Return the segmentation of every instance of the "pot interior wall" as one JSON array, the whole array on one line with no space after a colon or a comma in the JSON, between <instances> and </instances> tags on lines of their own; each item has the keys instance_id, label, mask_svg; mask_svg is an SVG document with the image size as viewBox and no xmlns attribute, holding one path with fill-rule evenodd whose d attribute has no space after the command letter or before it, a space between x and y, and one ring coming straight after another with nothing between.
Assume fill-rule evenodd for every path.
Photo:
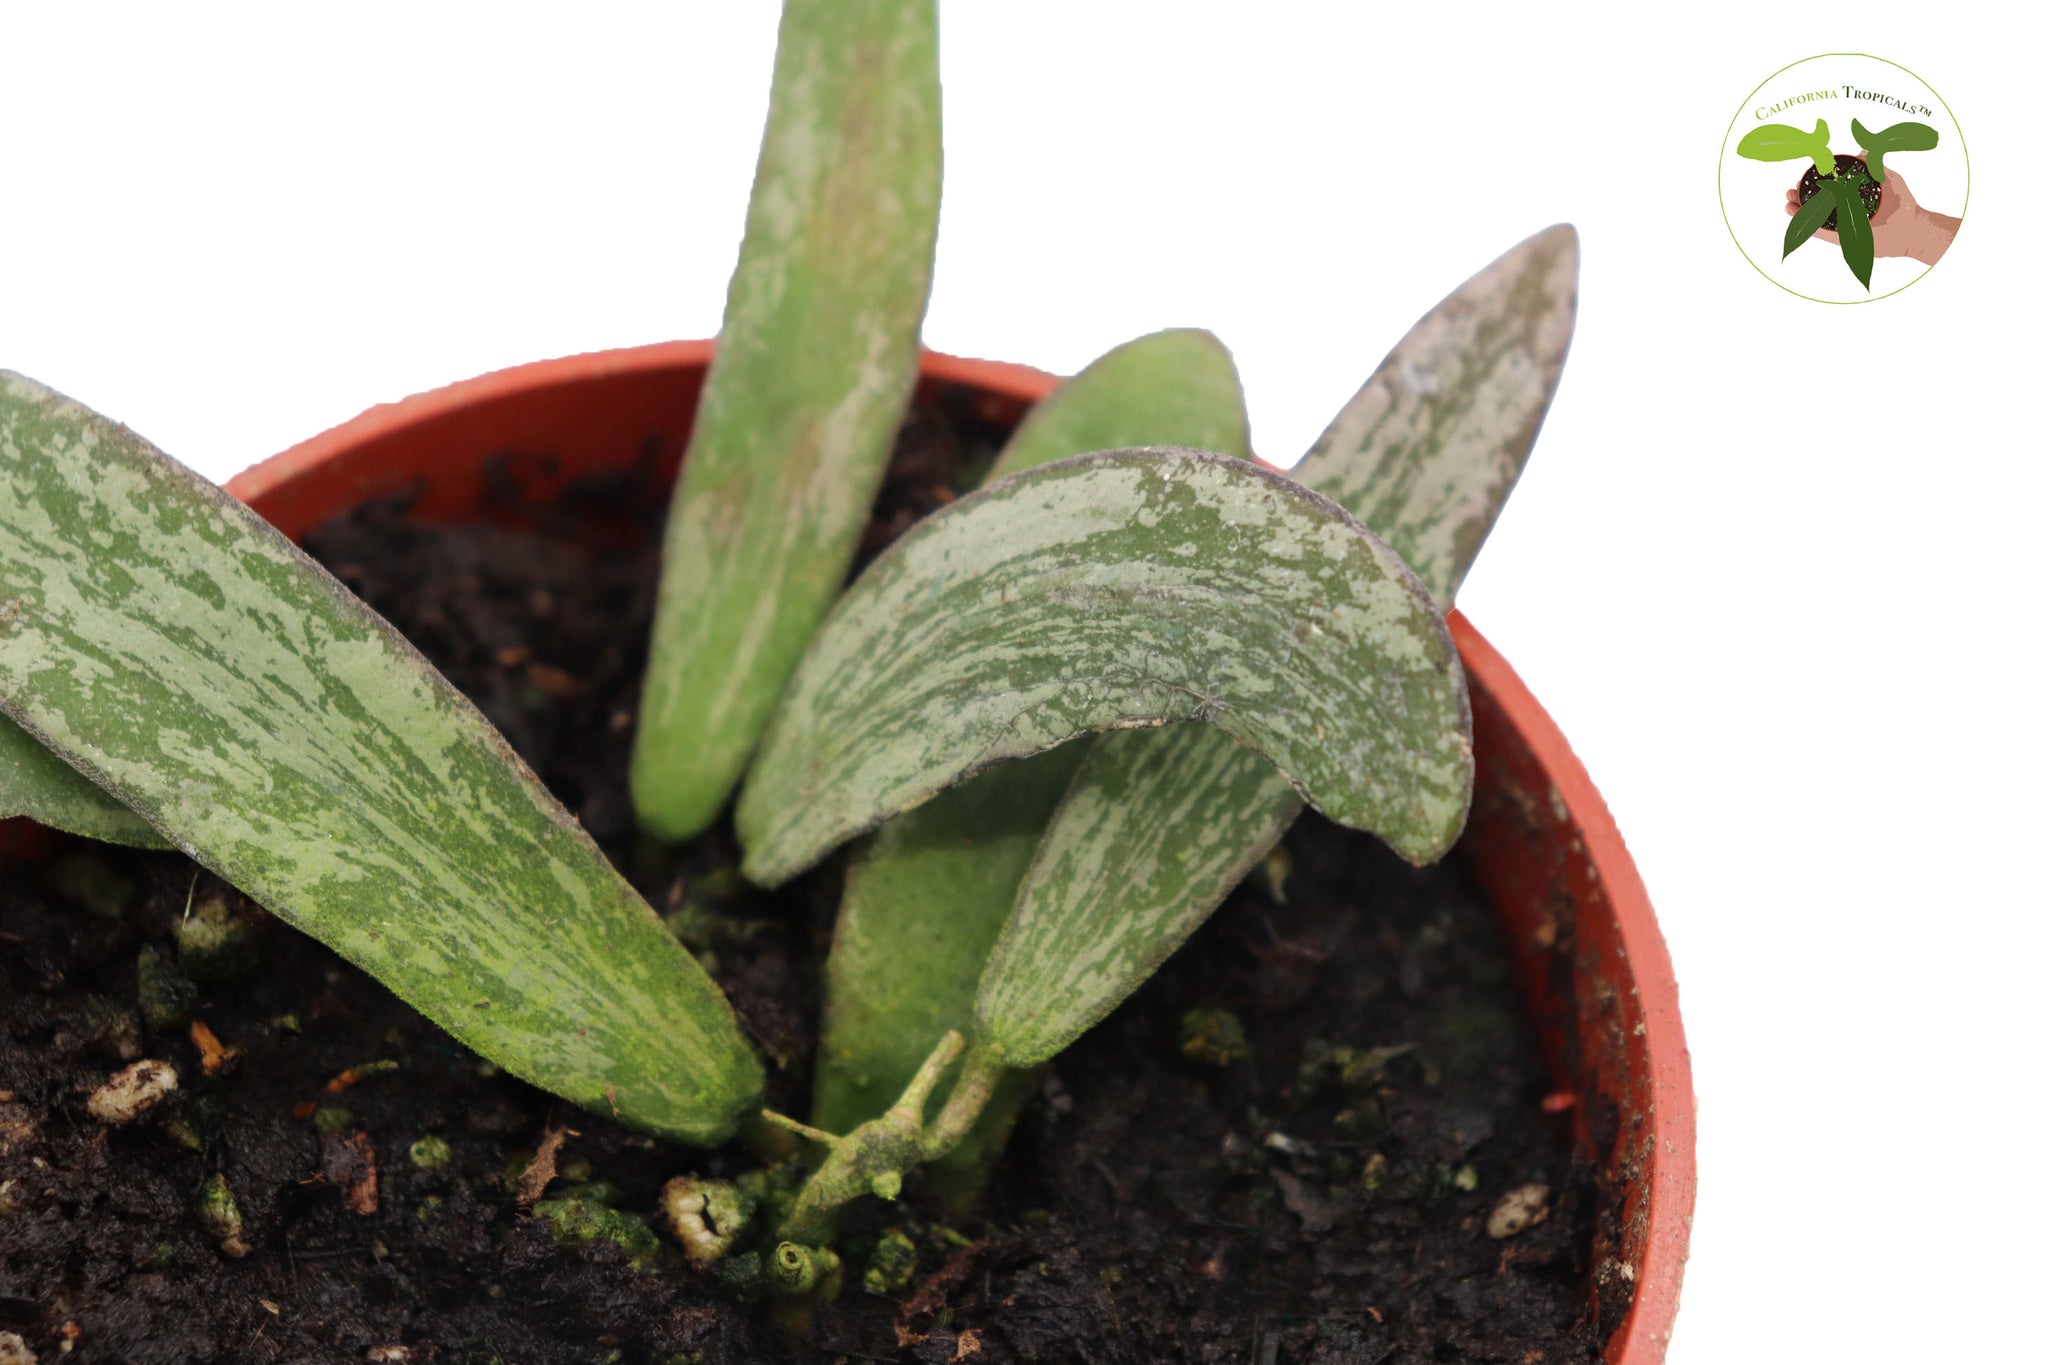
<instances>
[{"instance_id":1,"label":"pot interior wall","mask_svg":"<svg viewBox=\"0 0 2048 1365\"><path fill-rule=\"evenodd\" d=\"M1516 972L1550 1066L1570 1100L1576 1141L1600 1160L1624 1195L1619 1237L1596 1240L1594 1292L1603 1323L1614 1322L1607 1360L1661 1360L1676 1306L1693 1204L1693 1096L1669 962L1641 883L1603 802L1558 732L1501 656L1455 613L1451 624L1471 681L1477 778L1474 805L1458 851L1500 915Z\"/></svg>"}]
</instances>

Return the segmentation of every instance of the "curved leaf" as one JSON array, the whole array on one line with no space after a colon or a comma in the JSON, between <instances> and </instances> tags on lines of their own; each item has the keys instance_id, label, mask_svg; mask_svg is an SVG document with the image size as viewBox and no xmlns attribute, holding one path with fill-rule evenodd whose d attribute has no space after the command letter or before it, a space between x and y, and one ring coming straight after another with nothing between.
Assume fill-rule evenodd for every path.
<instances>
[{"instance_id":1,"label":"curved leaf","mask_svg":"<svg viewBox=\"0 0 2048 1365\"><path fill-rule=\"evenodd\" d=\"M1933 149L1938 143L1938 132L1929 125L1910 121L1898 123L1874 133L1869 131L1857 120L1852 119L1852 135L1866 154L1865 159L1872 178L1881 183L1884 179L1883 157L1893 151L1923 151Z\"/></svg>"},{"instance_id":2,"label":"curved leaf","mask_svg":"<svg viewBox=\"0 0 2048 1365\"><path fill-rule=\"evenodd\" d=\"M1874 233L1859 189L1865 178L1860 175L1849 175L1839 181L1835 196L1837 211L1837 236L1844 258L1852 272L1867 291L1870 287L1874 260Z\"/></svg>"},{"instance_id":3,"label":"curved leaf","mask_svg":"<svg viewBox=\"0 0 2048 1365\"><path fill-rule=\"evenodd\" d=\"M0 819L23 815L55 829L110 842L144 848L168 848L172 845L142 819L71 768L12 721L0 715Z\"/></svg>"},{"instance_id":4,"label":"curved leaf","mask_svg":"<svg viewBox=\"0 0 2048 1365\"><path fill-rule=\"evenodd\" d=\"M826 970L824 1014L811 1123L840 1133L881 1113L893 1102L948 1030L971 1027L975 990L1039 838L1087 745L1079 742L989 772L891 820L855 855L849 868ZM1128 341L1094 361L1034 407L1003 449L990 479L1090 451L1162 442L1248 455L1249 437L1241 384L1228 352L1212 334L1196 330L1169 330ZM1027 1076L1009 1077L977 1127L977 1135L1004 1128L1030 1090ZM940 1164L963 1170L963 1182L1001 1146L997 1141L970 1141Z\"/></svg>"},{"instance_id":5,"label":"curved leaf","mask_svg":"<svg viewBox=\"0 0 2048 1365\"><path fill-rule=\"evenodd\" d=\"M981 989L977 1017L1014 1064L1027 1065L1056 1054L1123 999L1205 920L1298 816L1301 800L1262 758L1203 726L1106 736L1092 745L1033 862ZM1448 607L1526 461L1560 377L1576 314L1577 234L1562 224L1527 239L1461 286L1410 330L1292 473L1348 509L1402 553L1440 605Z\"/></svg>"},{"instance_id":6,"label":"curved leaf","mask_svg":"<svg viewBox=\"0 0 2048 1365\"><path fill-rule=\"evenodd\" d=\"M1830 132L1825 119L1819 119L1811 133L1783 124L1766 124L1752 130L1738 142L1737 154L1748 159L1771 162L1809 158L1822 178L1833 176L1833 155L1829 147Z\"/></svg>"},{"instance_id":7,"label":"curved leaf","mask_svg":"<svg viewBox=\"0 0 2048 1365\"><path fill-rule=\"evenodd\" d=\"M1090 731L1206 720L1262 753L1327 816L1375 832L1412 858L1437 857L1456 839L1470 795L1471 759L1462 672L1440 617L1400 559L1335 505L1284 478L1223 455L1166 448L1085 455L1014 476L948 507L902 536L855 584L820 631L770 728L736 811L749 877L773 885L814 863L836 844L1003 760L1028 756Z\"/></svg>"},{"instance_id":8,"label":"curved leaf","mask_svg":"<svg viewBox=\"0 0 2048 1365\"><path fill-rule=\"evenodd\" d=\"M362 967L468 1045L534 1084L646 1128L699 1142L720 1139L760 1089L761 1071L719 991L470 703L387 625L253 512L121 427L20 376L0 375L0 708L205 865Z\"/></svg>"},{"instance_id":9,"label":"curved leaf","mask_svg":"<svg viewBox=\"0 0 2048 1365\"><path fill-rule=\"evenodd\" d=\"M700 403L668 527L659 600L630 777L642 826L664 838L687 838L711 824L737 781L782 688L847 575L917 374L919 329L929 289L940 192L939 90L933 0L787 0L779 34L769 119L719 344Z\"/></svg>"}]
</instances>

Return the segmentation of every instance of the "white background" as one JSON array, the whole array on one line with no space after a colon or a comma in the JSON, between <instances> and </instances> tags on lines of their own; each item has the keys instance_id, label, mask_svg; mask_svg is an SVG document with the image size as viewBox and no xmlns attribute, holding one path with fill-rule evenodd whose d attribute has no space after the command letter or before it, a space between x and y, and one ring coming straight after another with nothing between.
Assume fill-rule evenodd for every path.
<instances>
[{"instance_id":1,"label":"white background","mask_svg":"<svg viewBox=\"0 0 2048 1365\"><path fill-rule=\"evenodd\" d=\"M934 347L1069 370L1136 333L1186 323L1217 330L1241 362L1261 453L1290 463L1417 314L1515 240L1557 219L1579 224L1586 256L1577 342L1532 466L1462 600L1559 719L1615 810L1658 906L1679 974L1700 1102L1700 1202L1673 1362L2039 1360L2043 898L2030 864L2042 808L2037 531L2043 492L2039 49L1970 5L1455 10L1438 6L946 2L942 12L948 160L943 238L926 336ZM0 1L0 359L122 419L215 478L386 399L529 358L715 332L743 215L769 73L775 12L767 3L551 6L66 6ZM1724 229L1713 173L1728 120L1754 85L1790 60L1847 46L1892 58L1931 82L1961 121L1975 176L1967 220L1947 260L1903 295L1866 307L1826 307L1782 293L1749 268Z\"/></svg>"}]
</instances>

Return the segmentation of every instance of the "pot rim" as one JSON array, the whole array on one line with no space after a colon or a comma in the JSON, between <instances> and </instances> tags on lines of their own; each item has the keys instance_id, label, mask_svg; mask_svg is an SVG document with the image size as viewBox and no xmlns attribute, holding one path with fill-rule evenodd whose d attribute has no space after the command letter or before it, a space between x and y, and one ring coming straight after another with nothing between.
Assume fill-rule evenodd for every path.
<instances>
[{"instance_id":1,"label":"pot rim","mask_svg":"<svg viewBox=\"0 0 2048 1365\"><path fill-rule=\"evenodd\" d=\"M1459 611L1448 618L1467 673L1490 694L1528 746L1548 778L1565 823L1575 829L1610 906L1639 1007L1651 1099L1641 1159L1648 1169L1643 1178L1641 1259L1627 1316L1606 1342L1604 1357L1614 1365L1649 1365L1663 1359L1676 1313L1696 1187L1696 1113L1689 1061L1671 961L1644 884L1604 801L1558 727L1503 657ZM715 340L668 342L587 353L513 366L375 407L239 473L226 484L227 491L269 515L265 502L282 502L289 486L343 453L424 421L448 419L475 405L579 381L709 365ZM1047 395L1060 377L1029 366L924 351L921 358L921 379L969 385L1029 404Z\"/></svg>"}]
</instances>

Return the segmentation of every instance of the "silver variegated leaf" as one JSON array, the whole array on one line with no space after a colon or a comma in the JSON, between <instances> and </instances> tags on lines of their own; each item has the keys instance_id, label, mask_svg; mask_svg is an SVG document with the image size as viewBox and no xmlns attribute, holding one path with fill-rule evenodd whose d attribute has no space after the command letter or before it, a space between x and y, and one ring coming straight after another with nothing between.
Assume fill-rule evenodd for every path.
<instances>
[{"instance_id":1,"label":"silver variegated leaf","mask_svg":"<svg viewBox=\"0 0 2048 1365\"><path fill-rule=\"evenodd\" d=\"M689 838L711 824L729 796L792 669L845 580L917 374L919 331L929 289L940 193L940 113L934 0L786 0L779 34L770 110L740 256L669 521L656 619L630 777L641 825L662 838Z\"/></svg>"},{"instance_id":2,"label":"silver variegated leaf","mask_svg":"<svg viewBox=\"0 0 2048 1365\"><path fill-rule=\"evenodd\" d=\"M886 1110L948 1030L970 1028L975 989L1045 824L1087 746L1079 742L990 772L889 821L856 853L849 868L826 970L824 1014L811 1120L838 1133ZM1005 446L991 473L991 480L1089 451L1160 443L1247 455L1249 437L1241 383L1227 349L1208 332L1179 328L1139 337L1104 354L1035 405ZM972 1186L1031 1086L1023 1075L1009 1077L965 1146L947 1159L937 1177Z\"/></svg>"},{"instance_id":3,"label":"silver variegated leaf","mask_svg":"<svg viewBox=\"0 0 2048 1365\"><path fill-rule=\"evenodd\" d=\"M1032 1066L1057 1054L1146 980L1277 841L1302 808L1302 796L1261 756L1199 725L1104 736L1091 746L1033 856L1009 920L992 951L975 1002L977 1029L1012 1066Z\"/></svg>"},{"instance_id":4,"label":"silver variegated leaf","mask_svg":"<svg viewBox=\"0 0 2048 1365\"><path fill-rule=\"evenodd\" d=\"M12 721L0 716L0 818L25 816L52 828L113 843L146 848L168 848L172 845L146 822L65 763Z\"/></svg>"},{"instance_id":5,"label":"silver variegated leaf","mask_svg":"<svg viewBox=\"0 0 2048 1365\"><path fill-rule=\"evenodd\" d=\"M735 812L748 876L771 886L812 865L837 844L1003 760L1026 757L1090 732L1203 720L1266 757L1316 807L1339 822L1372 830L1412 858L1438 857L1457 836L1470 795L1471 760L1462 671L1440 616L1400 559L1333 503L1251 463L1207 452L1158 448L1081 456L1028 471L962 499L909 531L863 573L819 631L771 726Z\"/></svg>"},{"instance_id":6,"label":"silver variegated leaf","mask_svg":"<svg viewBox=\"0 0 2048 1365\"><path fill-rule=\"evenodd\" d=\"M1578 267L1577 234L1569 225L1555 225L1516 246L1437 305L1404 336L1291 473L1299 481L1339 503L1388 540L1447 611L1524 467L1561 376L1575 320Z\"/></svg>"},{"instance_id":7,"label":"silver variegated leaf","mask_svg":"<svg viewBox=\"0 0 2048 1365\"><path fill-rule=\"evenodd\" d=\"M0 709L206 866L368 971L458 1038L512 1072L575 1102L679 1139L719 1140L758 1093L762 1072L718 989L483 717L402 638L256 514L125 429L20 376L0 375Z\"/></svg>"},{"instance_id":8,"label":"silver variegated leaf","mask_svg":"<svg viewBox=\"0 0 2048 1365\"><path fill-rule=\"evenodd\" d=\"M1091 748L1041 843L981 989L976 1014L1015 1065L1028 1065L1057 1053L1121 1001L1199 926L1299 815L1300 798L1259 755L1200 728L1107 737ZM1578 250L1574 229L1562 224L1529 238L1468 281L1410 329L1292 474L1353 512L1400 553L1446 610L1528 458L1561 373L1575 315Z\"/></svg>"}]
</instances>

